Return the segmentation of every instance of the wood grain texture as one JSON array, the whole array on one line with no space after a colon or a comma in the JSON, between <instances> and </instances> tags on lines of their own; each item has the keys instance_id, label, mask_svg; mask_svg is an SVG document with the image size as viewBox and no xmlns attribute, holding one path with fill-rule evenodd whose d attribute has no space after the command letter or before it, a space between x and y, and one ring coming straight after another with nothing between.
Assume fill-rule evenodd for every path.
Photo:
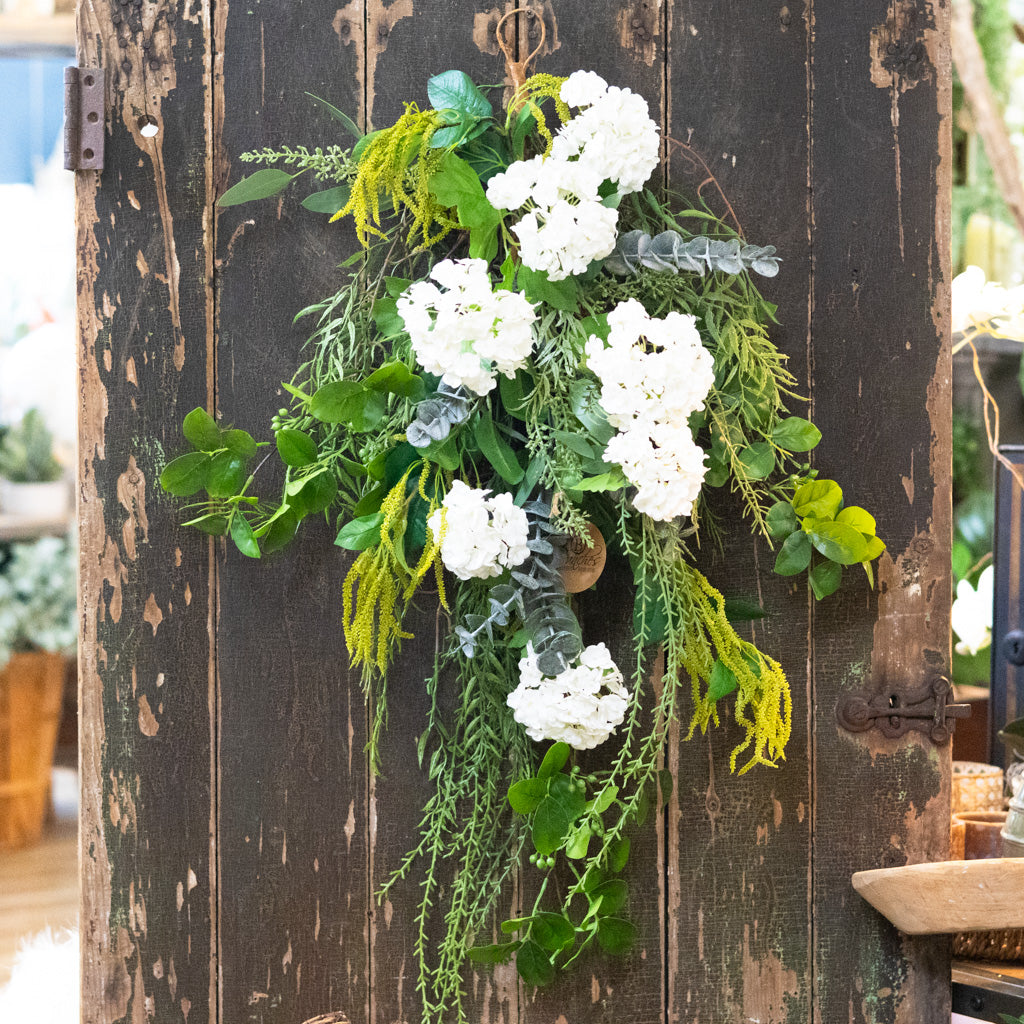
<instances>
[{"instance_id":1,"label":"wood grain texture","mask_svg":"<svg viewBox=\"0 0 1024 1024\"><path fill-rule=\"evenodd\" d=\"M213 899L210 669L212 658L209 546L206 539L180 527L180 508L159 489L158 473L179 444L181 416L209 396L209 249L205 130L209 9L200 2L184 17L171 1L132 6L100 0L81 7L79 64L93 68L102 61L107 87L106 170L78 173L80 447L78 510L81 549L82 897L84 1024L156 1020L163 1024L206 1024L215 976ZM152 138L141 135L139 119L149 116L159 128Z\"/></svg>"},{"instance_id":2,"label":"wood grain texture","mask_svg":"<svg viewBox=\"0 0 1024 1024\"><path fill-rule=\"evenodd\" d=\"M353 1020L366 1020L368 984L366 845L369 831L364 710L357 676L350 673L342 632L341 585L348 563L322 516L303 525L301 541L263 563L246 559L229 544L218 548L219 845L221 986L220 1019L233 1024L290 1024L330 1011L343 1011ZM353 246L352 234L299 206L306 182L285 198L216 211L217 411L221 418L267 439L270 418L286 397L279 383L292 377L311 326L291 323L298 310L335 292L343 279L335 267ZM318 146L340 141L339 127L304 95L310 92L354 112L360 90L357 54L334 29L337 5L315 0L287 3L225 6L215 43L222 56L214 97L216 189L218 195L248 170L237 158L244 151L286 143ZM282 481L272 476L259 482L261 493L273 494Z\"/></svg>"},{"instance_id":3,"label":"wood grain texture","mask_svg":"<svg viewBox=\"0 0 1024 1024\"><path fill-rule=\"evenodd\" d=\"M949 749L920 742L889 743L870 733L855 737L839 729L833 716L838 697L853 689L881 691L892 684L917 685L928 672L949 664L950 425L948 284L949 110L948 6L924 1L816 6L811 62L811 177L814 267L812 299L813 410L826 438L815 457L818 467L846 466L841 483L878 513L878 530L889 546L879 563L877 592L849 591L815 609L812 632L815 712L813 830L815 1011L822 1020L935 1021L949 1018L948 945L940 939L903 939L855 897L845 879L855 870L941 859L948 849Z\"/></svg>"},{"instance_id":4,"label":"wood grain texture","mask_svg":"<svg viewBox=\"0 0 1024 1024\"><path fill-rule=\"evenodd\" d=\"M812 1020L811 933L811 744L808 597L805 579L783 580L772 573L775 553L736 518L734 499L728 496L715 505L732 521L724 557L707 557L706 572L727 596L761 602L769 617L739 631L782 663L793 692L793 731L783 764L774 771L759 768L742 777L729 774L729 754L741 735L731 722L707 737L676 744L671 756L677 779L669 820L669 1020L710 1024L725 1020L758 1020L767 1023ZM808 26L801 16L771 3L723 4L712 1L672 7L669 52L670 136L690 147L707 165L706 171L685 147L669 143L669 166L672 185L692 193L695 187L719 215L727 211L712 184L704 184L710 170L724 190L750 243L776 245L782 258L780 276L757 284L768 300L778 305L778 325L771 328L771 339L789 356L789 367L805 395L810 389L808 298L812 270L807 180Z\"/></svg>"},{"instance_id":5,"label":"wood grain texture","mask_svg":"<svg viewBox=\"0 0 1024 1024\"><path fill-rule=\"evenodd\" d=\"M455 66L490 84L504 76L493 27L511 0L322 0L130 5L102 0L82 9L82 62L108 64L107 169L79 175L82 592L83 834L86 1024L290 1024L333 1012L369 1024L418 1024L413 938L415 878L381 908L372 895L411 844L429 788L413 759L427 704L423 680L434 654L434 609L424 600L390 683L392 709L381 778L370 778L363 750L367 718L341 639L340 585L347 563L324 524L308 523L298 547L267 567L179 528L180 510L158 490L159 467L181 448L179 421L196 404L262 437L307 333L293 313L335 290L352 235L300 207L296 196L217 211L214 199L244 172L237 155L256 146L335 141L337 128L303 96L314 92L369 124L393 121L405 100L424 101L428 76ZM810 3L534 0L547 34L538 69L559 74L584 66L643 93L668 134L698 150L731 198L749 241L779 246L783 271L762 289L780 308L774 330L826 436L815 465L875 513L888 548L874 593L850 570L848 591L813 607L804 587L772 577L773 554L735 522L724 559L706 566L727 595L759 599L771 616L749 635L783 662L794 689L794 736L781 769L728 776L735 727L669 749L676 790L667 813L633 842L630 913L640 926L638 953L625 962L594 956L548 993L522 992L511 969L470 973L474 1020L547 1024L626 1018L640 1022L936 1022L948 1018L947 948L934 940L901 938L851 890L852 871L941 857L948 806L948 754L911 739L891 744L839 731L834 705L849 689L878 688L948 663L949 552L948 181L949 66L943 0L814 0ZM630 600L580 599L586 636L626 647ZM669 145L666 168L672 183L693 189L704 172ZM509 35L522 56L538 42L536 19L521 15ZM138 132L143 114L158 122L154 140ZM508 902L529 896L528 871Z\"/></svg>"}]
</instances>

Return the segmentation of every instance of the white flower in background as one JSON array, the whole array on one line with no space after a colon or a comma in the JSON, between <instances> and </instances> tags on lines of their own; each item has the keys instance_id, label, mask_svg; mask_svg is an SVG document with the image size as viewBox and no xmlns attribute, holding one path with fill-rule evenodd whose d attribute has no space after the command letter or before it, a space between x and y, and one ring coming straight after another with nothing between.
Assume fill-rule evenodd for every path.
<instances>
[{"instance_id":1,"label":"white flower in background","mask_svg":"<svg viewBox=\"0 0 1024 1024\"><path fill-rule=\"evenodd\" d=\"M557 131L550 155L517 162L488 181L486 192L489 203L502 210L528 209L511 228L519 242L522 262L531 269L545 272L553 282L584 273L591 262L608 256L614 249L618 216L617 211L604 205L599 191L602 183L610 180L621 194L639 190L657 165L660 146L657 125L650 119L646 100L628 90L610 86L594 72L577 72L562 85L561 98L570 105L584 108Z\"/></svg>"},{"instance_id":2,"label":"white flower in background","mask_svg":"<svg viewBox=\"0 0 1024 1024\"><path fill-rule=\"evenodd\" d=\"M951 608L951 626L960 641L954 646L957 653L963 655L975 655L990 644L993 615L994 585L994 567L990 565L979 576L977 589L973 588L968 580L962 580L957 584L956 597Z\"/></svg>"},{"instance_id":3,"label":"white flower in background","mask_svg":"<svg viewBox=\"0 0 1024 1024\"><path fill-rule=\"evenodd\" d=\"M605 741L623 721L628 703L628 693L623 684L623 675L613 661L604 643L586 647L573 665L557 676L544 676L537 667L536 658L531 649L520 662L520 684L506 699L516 721L523 725L532 740L564 741L576 749L590 749Z\"/></svg>"},{"instance_id":4,"label":"white flower in background","mask_svg":"<svg viewBox=\"0 0 1024 1024\"><path fill-rule=\"evenodd\" d=\"M464 386L478 395L484 395L494 388L496 374L500 372L510 377L529 360L534 341L532 325L536 319L534 308L522 294L505 290L493 290L486 262L479 259L443 260L432 268L430 276L434 280L414 282L397 300L397 309L408 331L417 360L424 369L439 376L452 388Z\"/></svg>"},{"instance_id":5,"label":"white flower in background","mask_svg":"<svg viewBox=\"0 0 1024 1024\"><path fill-rule=\"evenodd\" d=\"M701 343L694 316L673 312L661 319L650 317L640 302L630 298L608 313L609 331L607 343L592 335L586 346L587 365L601 380L600 403L618 433L609 441L604 456L606 461L618 463L629 480L638 490L633 502L636 509L656 520L665 521L690 514L705 476L705 453L694 441L687 421L691 414L702 409L714 379L713 359Z\"/></svg>"},{"instance_id":6,"label":"white flower in background","mask_svg":"<svg viewBox=\"0 0 1024 1024\"><path fill-rule=\"evenodd\" d=\"M528 522L525 512L514 504L511 494L502 493L490 498L488 490L471 488L461 480L455 480L447 494L440 509L436 509L428 519L428 527L435 538L441 537L441 557L445 566L463 581L472 578L486 579L498 576L506 569L516 567L529 557L528 539Z\"/></svg>"},{"instance_id":7,"label":"white flower in background","mask_svg":"<svg viewBox=\"0 0 1024 1024\"><path fill-rule=\"evenodd\" d=\"M963 332L974 326L981 327L994 321L997 331L1010 337L1024 337L1024 285L1009 289L997 282L986 281L984 270L976 266L968 266L964 272L954 278L952 284L952 325L954 332Z\"/></svg>"}]
</instances>

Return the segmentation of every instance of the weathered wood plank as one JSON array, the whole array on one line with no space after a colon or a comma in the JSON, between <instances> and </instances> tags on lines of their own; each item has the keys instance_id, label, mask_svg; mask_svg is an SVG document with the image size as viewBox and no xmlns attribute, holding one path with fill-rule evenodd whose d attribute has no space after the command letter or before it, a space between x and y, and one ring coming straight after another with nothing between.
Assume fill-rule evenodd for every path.
<instances>
[{"instance_id":1,"label":"weathered wood plank","mask_svg":"<svg viewBox=\"0 0 1024 1024\"><path fill-rule=\"evenodd\" d=\"M737 522L733 498L719 505L732 521L724 557L712 558L711 577L726 595L759 601L769 617L740 631L783 664L793 692L793 732L783 765L775 772L759 767L741 778L729 773L729 753L740 734L733 725L676 747L673 766L678 780L669 818L669 1020L704 1022L755 1019L768 1023L811 1020L811 985L809 957L811 844L808 709L808 604L805 584L790 586L771 572L775 554L763 540L752 540L746 523ZM749 242L777 245L782 261L779 277L757 283L767 298L779 306L779 325L770 327L772 339L789 357L789 367L805 392L809 388L807 304L811 266L807 196L807 25L800 12L770 4L722 4L711 1L673 7L668 59L672 138L688 145L707 165L706 171L685 148L669 143L671 184L691 191L713 174L726 194ZM728 211L711 183L702 187L702 196L720 216Z\"/></svg>"},{"instance_id":2,"label":"weathered wood plank","mask_svg":"<svg viewBox=\"0 0 1024 1024\"><path fill-rule=\"evenodd\" d=\"M163 1024L205 1024L216 976L211 964L215 875L211 852L211 565L208 541L179 527L180 509L159 490L158 477L167 453L177 449L181 416L210 395L210 240L205 217L208 183L203 131L208 87L209 6L199 3L186 18L168 1L130 7L101 1L81 7L79 63L93 68L102 60L107 83L106 169L78 174L80 454L82 805L83 1022L94 1024L153 1019ZM157 127L154 136L141 134L147 119Z\"/></svg>"},{"instance_id":3,"label":"weathered wood plank","mask_svg":"<svg viewBox=\"0 0 1024 1024\"><path fill-rule=\"evenodd\" d=\"M225 546L218 553L219 847L221 885L222 1020L292 1024L337 1009L353 1020L365 1019L368 1003L366 840L368 830L364 711L357 677L350 673L342 634L341 585L348 561L332 543L331 523L308 521L295 545L260 564ZM217 211L217 410L225 420L268 438L270 417L286 397L278 382L291 379L310 323L291 324L298 310L335 292L342 279L335 267L353 245L350 233L301 208L299 187L283 199ZM359 107L362 38L346 31L335 3L306 2L231 6L218 28L216 51L220 55L213 140L217 194L250 170L237 159L243 151L282 144L317 146L339 141L339 127L303 94L308 91L354 113ZM362 2L345 9L354 26L362 26ZM260 489L278 487L280 479L260 481Z\"/></svg>"},{"instance_id":4,"label":"weathered wood plank","mask_svg":"<svg viewBox=\"0 0 1024 1024\"><path fill-rule=\"evenodd\" d=\"M813 620L814 722L814 951L815 1011L822 1021L940 1021L949 1017L948 946L942 939L903 939L848 888L851 871L941 858L948 848L949 750L912 739L892 744L869 732L855 737L840 730L833 714L842 694L863 687L882 692L892 684L911 686L949 665L950 548L950 394L948 276L950 70L947 37L948 4L877 0L861 4L816 4L811 59L811 179L814 262L812 313L814 413L825 434L817 465L848 465L842 483L878 516L878 529L889 546L879 565L877 593L848 591L816 609Z\"/></svg>"}]
</instances>

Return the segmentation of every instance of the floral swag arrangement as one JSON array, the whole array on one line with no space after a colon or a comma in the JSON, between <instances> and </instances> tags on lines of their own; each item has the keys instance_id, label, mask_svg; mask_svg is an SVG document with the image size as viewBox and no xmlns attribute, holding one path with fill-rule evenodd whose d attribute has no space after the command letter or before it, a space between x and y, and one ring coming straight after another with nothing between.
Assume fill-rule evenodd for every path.
<instances>
[{"instance_id":1,"label":"floral swag arrangement","mask_svg":"<svg viewBox=\"0 0 1024 1024\"><path fill-rule=\"evenodd\" d=\"M634 833L672 784L662 762L669 725L689 713L688 737L719 723L726 703L743 736L730 757L733 771L781 760L791 727L790 692L780 664L739 635L733 623L761 609L727 602L691 559L700 538L720 532L705 495L720 489L736 495L755 535L779 546L774 569L785 577L805 572L819 600L838 589L844 565L870 566L884 549L868 511L845 503L838 483L818 477L805 460L822 435L809 420L786 413L796 383L766 332L775 312L752 281L778 272L774 247L749 245L701 202L674 211L662 190L644 187L658 165L662 139L643 98L590 72L528 77L498 116L484 92L459 70L429 80L427 110L410 103L394 125L363 136L348 116L317 99L357 140L353 148L265 150L242 158L266 165L227 191L221 206L274 195L306 171L331 185L302 204L353 221L361 246L337 295L298 314L318 318L305 361L286 388L292 399L271 421L285 480L279 500L251 495L261 443L195 409L184 418L184 434L194 450L167 464L161 485L177 497L206 491L189 525L230 538L244 555L257 558L290 543L304 518L325 513L338 521L337 545L357 553L343 584L344 635L371 709L369 753L373 768L386 715L388 669L406 637L405 616L432 577L447 633L425 685L433 703L417 751L437 789L424 808L418 841L377 896L422 870L414 940L425 1021L466 1021L464 962L514 962L526 985L546 985L593 947L623 954L635 940L624 873ZM635 595L629 663L617 662L605 642L586 643L570 595L595 584L606 547L631 572ZM492 942L491 919L527 848L539 879L531 908L499 925L502 941ZM571 755L611 741L614 752L585 769ZM441 699L442 680L455 687L454 709ZM541 758L534 744L554 741Z\"/></svg>"}]
</instances>

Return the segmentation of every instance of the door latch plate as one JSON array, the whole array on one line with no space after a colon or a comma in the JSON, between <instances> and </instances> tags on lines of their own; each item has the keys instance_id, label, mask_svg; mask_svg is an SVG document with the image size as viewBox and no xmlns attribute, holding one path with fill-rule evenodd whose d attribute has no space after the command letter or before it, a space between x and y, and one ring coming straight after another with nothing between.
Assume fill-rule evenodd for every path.
<instances>
[{"instance_id":1,"label":"door latch plate","mask_svg":"<svg viewBox=\"0 0 1024 1024\"><path fill-rule=\"evenodd\" d=\"M938 676L914 688L887 687L878 692L846 694L837 706L837 717L840 725L848 731L857 733L876 728L887 738L898 738L910 731L919 731L929 736L936 745L943 745L950 740L957 719L970 717L972 709L969 704L950 703L952 692L951 682L945 676Z\"/></svg>"}]
</instances>

